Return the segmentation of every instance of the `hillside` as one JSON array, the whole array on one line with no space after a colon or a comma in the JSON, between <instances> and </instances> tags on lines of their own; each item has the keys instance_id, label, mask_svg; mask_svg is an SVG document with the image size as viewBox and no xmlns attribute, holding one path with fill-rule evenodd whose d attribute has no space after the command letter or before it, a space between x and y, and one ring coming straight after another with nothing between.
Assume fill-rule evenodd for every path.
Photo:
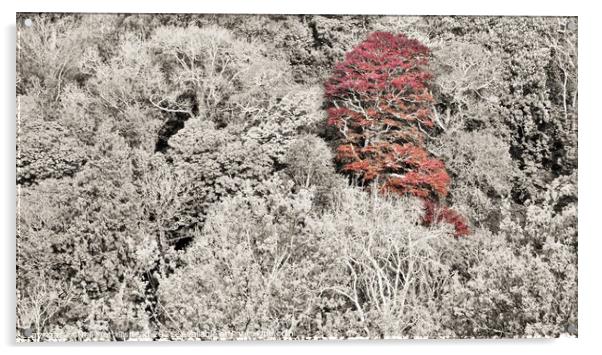
<instances>
[{"instance_id":1,"label":"hillside","mask_svg":"<svg viewBox=\"0 0 602 355\"><path fill-rule=\"evenodd\" d=\"M117 15L17 14L17 331L19 340L235 339L271 339L421 337L508 337L577 335L577 19L545 17L434 17L278 15ZM421 55L414 79L398 90L414 90L402 112L418 134L399 143L390 134L378 139L414 156L395 168L371 147L360 155L342 155L340 146L369 147L366 132L377 126L355 118L357 136L348 136L335 108L343 101L350 109L358 85L342 80L360 70L352 54L374 33L401 35L399 52L411 57L405 46L411 43ZM373 108L366 119L383 119L374 110L383 106L362 100L348 116ZM410 181L394 169L423 173ZM377 47L363 56L377 56L388 47ZM377 191L387 173L389 187ZM441 205L441 217L428 208ZM391 85L379 90L385 98Z\"/></svg>"}]
</instances>

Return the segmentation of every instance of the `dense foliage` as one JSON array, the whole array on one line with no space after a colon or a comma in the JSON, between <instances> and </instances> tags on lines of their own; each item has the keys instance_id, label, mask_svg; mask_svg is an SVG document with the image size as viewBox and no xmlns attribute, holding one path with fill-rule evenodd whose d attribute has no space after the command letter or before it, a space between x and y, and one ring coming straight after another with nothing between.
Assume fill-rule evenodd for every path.
<instances>
[{"instance_id":1,"label":"dense foliage","mask_svg":"<svg viewBox=\"0 0 602 355\"><path fill-rule=\"evenodd\" d=\"M551 336L577 333L577 22L575 18L216 15L28 15L34 26L27 27L18 15L17 59L17 337L22 340L72 340L403 337L496 337Z\"/></svg>"},{"instance_id":2,"label":"dense foliage","mask_svg":"<svg viewBox=\"0 0 602 355\"><path fill-rule=\"evenodd\" d=\"M467 235L469 230L462 217L448 208L439 206L441 200L447 196L450 179L443 162L430 156L424 147L427 130L434 126L432 115L433 98L429 91L429 81L431 74L424 69L428 63L429 49L415 40L410 40L405 36L376 31L346 56L345 61L336 65L333 76L326 81L325 92L328 104L328 124L336 127L342 137L338 146L336 158L342 166L340 170L358 177L363 184L376 184L379 191L401 195L410 194L424 199L426 213L423 219L427 225L445 220L455 226L457 236Z\"/></svg>"}]
</instances>

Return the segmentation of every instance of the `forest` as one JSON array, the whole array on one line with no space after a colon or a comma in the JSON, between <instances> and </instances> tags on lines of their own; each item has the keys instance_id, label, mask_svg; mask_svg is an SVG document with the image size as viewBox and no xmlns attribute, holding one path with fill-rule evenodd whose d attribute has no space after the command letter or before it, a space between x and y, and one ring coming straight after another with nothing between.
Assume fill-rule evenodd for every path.
<instances>
[{"instance_id":1,"label":"forest","mask_svg":"<svg viewBox=\"0 0 602 355\"><path fill-rule=\"evenodd\" d=\"M360 16L335 15L83 14L21 13L17 15L17 134L16 341L70 341L405 338L496 338L577 336L577 111L577 17Z\"/></svg>"}]
</instances>

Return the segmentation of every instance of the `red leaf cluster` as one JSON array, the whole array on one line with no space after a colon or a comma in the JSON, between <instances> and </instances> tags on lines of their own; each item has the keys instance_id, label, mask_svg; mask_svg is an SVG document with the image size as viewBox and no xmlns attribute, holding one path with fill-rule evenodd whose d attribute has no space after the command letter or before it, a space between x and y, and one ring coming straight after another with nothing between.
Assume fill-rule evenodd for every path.
<instances>
[{"instance_id":1,"label":"red leaf cluster","mask_svg":"<svg viewBox=\"0 0 602 355\"><path fill-rule=\"evenodd\" d=\"M425 202L426 215L423 221L427 224L442 222L452 223L456 228L456 235L468 235L468 228L462 217L448 208L439 208L441 213L434 214L435 206L447 196L450 179L443 162L430 156L424 145L427 130L433 127L431 106L434 101L429 91L429 81L433 75L426 70L430 50L420 43L405 36L382 32L375 32L345 56L345 60L335 66L333 74L325 83L325 94L328 104L328 124L339 129L340 141L336 156L341 171L359 178L367 185L376 186L381 192L402 195L409 194L422 198Z\"/></svg>"},{"instance_id":2,"label":"red leaf cluster","mask_svg":"<svg viewBox=\"0 0 602 355\"><path fill-rule=\"evenodd\" d=\"M464 218L455 211L445 206L440 205L430 200L424 200L425 213L423 216L423 223L426 225L430 225L434 223L447 223L453 225L455 229L455 235L459 237L468 235L470 232L469 228L464 219Z\"/></svg>"}]
</instances>

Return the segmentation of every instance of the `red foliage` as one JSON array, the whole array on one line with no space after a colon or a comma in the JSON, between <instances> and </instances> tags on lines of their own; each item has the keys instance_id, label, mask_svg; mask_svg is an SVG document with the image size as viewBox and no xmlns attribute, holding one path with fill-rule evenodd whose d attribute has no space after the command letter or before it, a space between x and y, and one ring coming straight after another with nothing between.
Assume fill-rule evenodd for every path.
<instances>
[{"instance_id":1,"label":"red foliage","mask_svg":"<svg viewBox=\"0 0 602 355\"><path fill-rule=\"evenodd\" d=\"M430 225L434 223L448 223L454 226L456 236L465 236L469 234L470 230L463 217L456 212L450 209L446 206L439 205L431 200L424 200L425 213L423 217L423 223L426 225Z\"/></svg>"},{"instance_id":2,"label":"red foliage","mask_svg":"<svg viewBox=\"0 0 602 355\"><path fill-rule=\"evenodd\" d=\"M409 39L405 36L381 32L375 32L348 54L343 62L336 65L333 74L325 84L325 93L328 104L328 124L338 128L341 138L336 157L341 171L357 177L367 185L377 186L382 193L409 194L422 198L427 206L435 206L447 196L450 180L443 162L430 156L424 147L425 131L434 127L431 108L433 100L428 88L431 75L425 68L428 63L429 49L415 40ZM456 228L456 235L468 235L468 228L462 217L448 208L443 208L437 217L426 207L425 223L444 222L452 223Z\"/></svg>"}]
</instances>

